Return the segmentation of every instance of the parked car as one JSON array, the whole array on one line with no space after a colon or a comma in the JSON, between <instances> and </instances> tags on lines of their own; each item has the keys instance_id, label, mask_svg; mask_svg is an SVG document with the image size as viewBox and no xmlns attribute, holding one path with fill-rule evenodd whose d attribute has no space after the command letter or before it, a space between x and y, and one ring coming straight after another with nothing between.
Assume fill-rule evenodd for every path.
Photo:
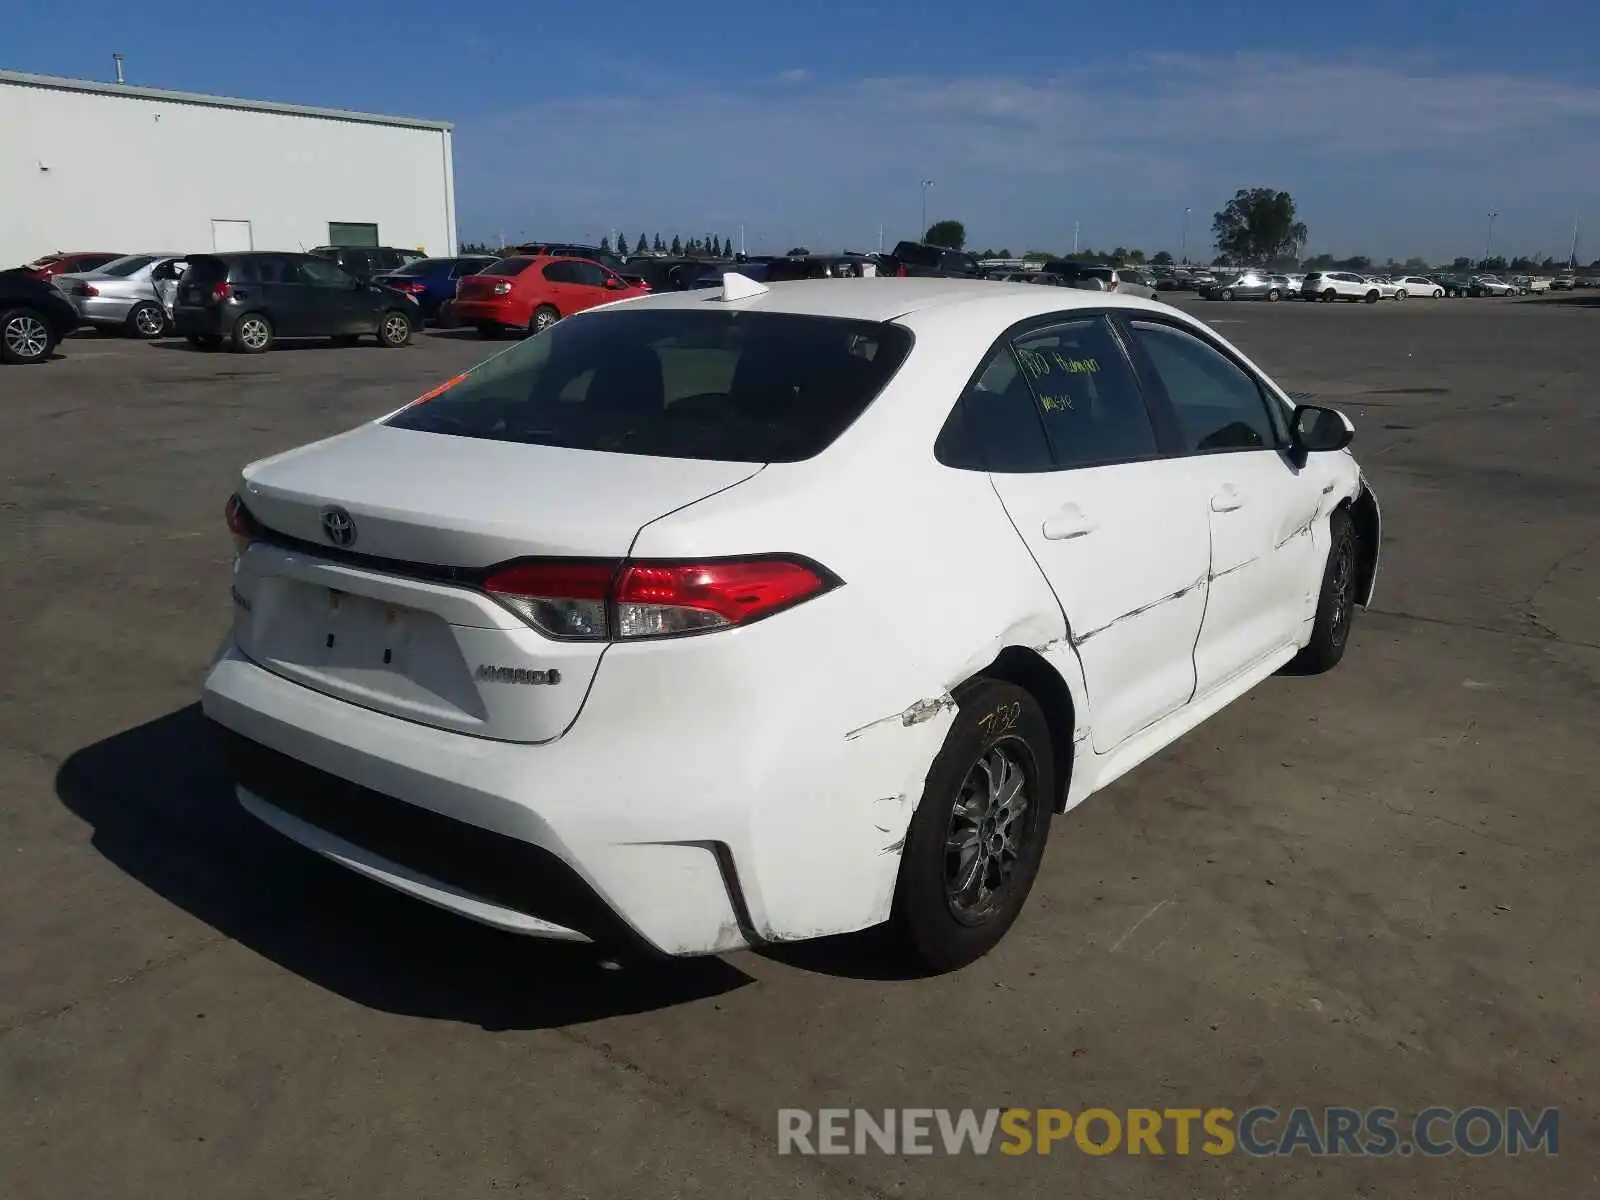
<instances>
[{"instance_id":1,"label":"parked car","mask_svg":"<svg viewBox=\"0 0 1600 1200\"><path fill-rule=\"evenodd\" d=\"M407 248L385 247L319 246L312 249L310 253L335 263L348 274L359 279L367 280L378 274L399 270L426 257L422 252Z\"/></svg>"},{"instance_id":2,"label":"parked car","mask_svg":"<svg viewBox=\"0 0 1600 1200\"><path fill-rule=\"evenodd\" d=\"M898 242L892 252L882 258L879 274L901 277L924 277L928 276L974 278L982 275L982 270L975 255L963 251L911 241Z\"/></svg>"},{"instance_id":3,"label":"parked car","mask_svg":"<svg viewBox=\"0 0 1600 1200\"><path fill-rule=\"evenodd\" d=\"M543 332L562 318L610 302L651 294L645 285L629 281L597 261L576 258L518 255L499 260L478 274L459 280L454 310L460 323L477 327L480 335L491 339L512 330L535 334Z\"/></svg>"},{"instance_id":4,"label":"parked car","mask_svg":"<svg viewBox=\"0 0 1600 1200\"><path fill-rule=\"evenodd\" d=\"M236 352L263 353L280 339L329 338L347 345L364 335L374 335L383 347L405 346L421 317L414 299L395 290L352 276L324 257L316 254L250 251L189 255L172 314L175 332L197 348L210 351L228 341Z\"/></svg>"},{"instance_id":5,"label":"parked car","mask_svg":"<svg viewBox=\"0 0 1600 1200\"><path fill-rule=\"evenodd\" d=\"M1522 294L1536 294L1548 292L1552 289L1554 280L1550 277L1534 276L1528 276L1519 281L1519 287Z\"/></svg>"},{"instance_id":6,"label":"parked car","mask_svg":"<svg viewBox=\"0 0 1600 1200\"><path fill-rule=\"evenodd\" d=\"M570 318L385 418L245 467L225 512L238 549L231 577L233 624L202 684L203 711L220 730L243 807L281 834L378 882L485 924L532 937L621 942L681 956L844 933L889 921L896 944L940 971L986 954L1013 923L1036 879L1053 815L1070 809L1289 663L1305 673L1332 669L1347 652L1355 609L1371 602L1381 534L1379 508L1348 449L1354 427L1335 409L1294 405L1257 366L1201 322L1162 305L1091 293L954 280L894 278L725 287L723 304L694 293L663 293Z\"/></svg>"},{"instance_id":7,"label":"parked car","mask_svg":"<svg viewBox=\"0 0 1600 1200\"><path fill-rule=\"evenodd\" d=\"M43 256L19 267L17 271L35 279L46 280L63 273L92 271L116 259L124 257L123 252L63 252Z\"/></svg>"},{"instance_id":8,"label":"parked car","mask_svg":"<svg viewBox=\"0 0 1600 1200\"><path fill-rule=\"evenodd\" d=\"M642 257L628 259L617 273L626 279L644 283L652 292L677 291L690 289L716 260L683 257L675 258Z\"/></svg>"},{"instance_id":9,"label":"parked car","mask_svg":"<svg viewBox=\"0 0 1600 1200\"><path fill-rule=\"evenodd\" d=\"M1160 296L1152 278L1144 272L1136 268L1117 268L1117 294L1159 302Z\"/></svg>"},{"instance_id":10,"label":"parked car","mask_svg":"<svg viewBox=\"0 0 1600 1200\"><path fill-rule=\"evenodd\" d=\"M1594 286L1592 279L1587 283L1577 279L1573 273L1560 273L1550 279L1550 290L1570 290L1576 287L1589 286Z\"/></svg>"},{"instance_id":11,"label":"parked car","mask_svg":"<svg viewBox=\"0 0 1600 1200\"><path fill-rule=\"evenodd\" d=\"M860 278L876 276L876 264L860 256L811 254L802 256L787 256L773 259L767 263L766 280L775 282L822 278ZM732 269L739 270L739 264L734 264Z\"/></svg>"},{"instance_id":12,"label":"parked car","mask_svg":"<svg viewBox=\"0 0 1600 1200\"><path fill-rule=\"evenodd\" d=\"M1401 299L1409 297L1438 298L1445 296L1445 289L1442 284L1426 277L1418 276L1406 276L1396 280L1398 290L1396 298Z\"/></svg>"},{"instance_id":13,"label":"parked car","mask_svg":"<svg viewBox=\"0 0 1600 1200\"><path fill-rule=\"evenodd\" d=\"M495 257L486 255L462 256L419 259L400 269L377 274L372 277L374 283L393 288L411 296L417 303L423 321L440 319L442 306L454 299L457 281L464 276L475 274L496 261Z\"/></svg>"},{"instance_id":14,"label":"parked car","mask_svg":"<svg viewBox=\"0 0 1600 1200\"><path fill-rule=\"evenodd\" d=\"M0 364L32 364L48 360L61 340L75 332L79 324L78 312L67 297L50 283L19 271L0 273Z\"/></svg>"},{"instance_id":15,"label":"parked car","mask_svg":"<svg viewBox=\"0 0 1600 1200\"><path fill-rule=\"evenodd\" d=\"M116 259L91 272L57 274L51 282L68 297L80 315L81 323L103 331L117 331L132 337L151 339L161 337L169 327L169 314L157 293L155 277L156 268L185 261L184 254L169 252L157 254L135 254Z\"/></svg>"},{"instance_id":16,"label":"parked car","mask_svg":"<svg viewBox=\"0 0 1600 1200\"><path fill-rule=\"evenodd\" d=\"M544 243L532 242L509 247L501 254L501 258L517 256L530 257L534 256L580 258L596 262L619 274L626 274L626 265L620 257L609 250L578 243Z\"/></svg>"},{"instance_id":17,"label":"parked car","mask_svg":"<svg viewBox=\"0 0 1600 1200\"><path fill-rule=\"evenodd\" d=\"M729 273L737 273L757 282L767 281L769 267L775 259L769 259L744 263L731 262L704 265L703 270L694 277L690 285L690 290L702 290L706 288L722 286L723 277Z\"/></svg>"},{"instance_id":18,"label":"parked car","mask_svg":"<svg viewBox=\"0 0 1600 1200\"><path fill-rule=\"evenodd\" d=\"M1274 276L1258 271L1250 270L1206 285L1198 292L1202 298L1226 301L1233 300L1264 300L1276 303L1287 293L1288 281L1282 276Z\"/></svg>"},{"instance_id":19,"label":"parked car","mask_svg":"<svg viewBox=\"0 0 1600 1200\"><path fill-rule=\"evenodd\" d=\"M1400 285L1387 276L1369 276L1365 277L1369 285L1378 289L1379 299L1393 299L1402 300L1406 298Z\"/></svg>"},{"instance_id":20,"label":"parked car","mask_svg":"<svg viewBox=\"0 0 1600 1200\"><path fill-rule=\"evenodd\" d=\"M1327 270L1307 273L1301 288L1301 296L1306 299L1319 299L1326 302L1340 300L1376 302L1381 298L1382 293L1377 285L1368 281L1366 277L1355 272Z\"/></svg>"},{"instance_id":21,"label":"parked car","mask_svg":"<svg viewBox=\"0 0 1600 1200\"><path fill-rule=\"evenodd\" d=\"M1465 296L1471 283L1471 276L1453 273L1448 273L1432 277L1435 283L1442 288L1446 297L1457 298Z\"/></svg>"},{"instance_id":22,"label":"parked car","mask_svg":"<svg viewBox=\"0 0 1600 1200\"><path fill-rule=\"evenodd\" d=\"M1467 288L1467 295L1473 297L1514 295L1517 289L1511 284L1490 273L1473 276Z\"/></svg>"}]
</instances>

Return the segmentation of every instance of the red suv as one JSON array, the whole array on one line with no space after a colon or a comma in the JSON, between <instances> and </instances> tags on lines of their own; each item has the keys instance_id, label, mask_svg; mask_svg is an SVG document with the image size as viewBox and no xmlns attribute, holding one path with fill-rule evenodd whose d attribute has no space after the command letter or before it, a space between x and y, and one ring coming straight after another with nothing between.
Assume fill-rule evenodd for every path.
<instances>
[{"instance_id":1,"label":"red suv","mask_svg":"<svg viewBox=\"0 0 1600 1200\"><path fill-rule=\"evenodd\" d=\"M125 256L121 253L99 252L57 252L25 264L19 270L35 279L46 280L61 274L95 271L106 264Z\"/></svg>"},{"instance_id":2,"label":"red suv","mask_svg":"<svg viewBox=\"0 0 1600 1200\"><path fill-rule=\"evenodd\" d=\"M520 255L501 259L474 275L462 277L457 283L454 315L461 324L475 326L483 337L496 337L508 330L541 333L562 317L609 302L649 294L648 284L632 283L598 262L586 259Z\"/></svg>"}]
</instances>

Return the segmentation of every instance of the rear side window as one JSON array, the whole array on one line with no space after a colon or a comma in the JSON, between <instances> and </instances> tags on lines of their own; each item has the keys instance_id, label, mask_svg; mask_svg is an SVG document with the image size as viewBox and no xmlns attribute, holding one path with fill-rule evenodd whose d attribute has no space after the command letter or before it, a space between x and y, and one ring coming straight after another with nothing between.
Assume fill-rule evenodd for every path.
<instances>
[{"instance_id":1,"label":"rear side window","mask_svg":"<svg viewBox=\"0 0 1600 1200\"><path fill-rule=\"evenodd\" d=\"M510 257L496 261L483 269L482 274L493 276L508 277L519 275L531 265L531 259L524 257Z\"/></svg>"},{"instance_id":2,"label":"rear side window","mask_svg":"<svg viewBox=\"0 0 1600 1200\"><path fill-rule=\"evenodd\" d=\"M752 463L801 461L825 450L868 407L904 362L913 342L909 331L892 324L776 313L658 310L609 312L572 318L475 368L463 381L434 399L404 409L387 422L396 428L606 452Z\"/></svg>"},{"instance_id":3,"label":"rear side window","mask_svg":"<svg viewBox=\"0 0 1600 1200\"><path fill-rule=\"evenodd\" d=\"M920 267L937 268L941 265L941 252L937 249L910 242L901 242L896 245L892 256L903 263Z\"/></svg>"}]
</instances>

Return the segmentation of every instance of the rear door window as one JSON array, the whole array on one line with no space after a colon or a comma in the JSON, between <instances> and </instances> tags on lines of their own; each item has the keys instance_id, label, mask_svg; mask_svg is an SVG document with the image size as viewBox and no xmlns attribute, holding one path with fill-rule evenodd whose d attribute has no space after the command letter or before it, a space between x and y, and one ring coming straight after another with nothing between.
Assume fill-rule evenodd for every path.
<instances>
[{"instance_id":1,"label":"rear door window","mask_svg":"<svg viewBox=\"0 0 1600 1200\"><path fill-rule=\"evenodd\" d=\"M434 399L407 408L387 421L394 427L454 435L607 452L755 463L800 461L820 453L861 415L901 366L912 345L910 332L894 324L765 312L615 311L571 318L473 370L464 381Z\"/></svg>"},{"instance_id":2,"label":"rear door window","mask_svg":"<svg viewBox=\"0 0 1600 1200\"><path fill-rule=\"evenodd\" d=\"M1071 320L1020 337L1014 342L1017 359L1037 402L1055 465L1063 469L1153 458L1159 453L1156 437L1136 375L1104 317Z\"/></svg>"}]
</instances>

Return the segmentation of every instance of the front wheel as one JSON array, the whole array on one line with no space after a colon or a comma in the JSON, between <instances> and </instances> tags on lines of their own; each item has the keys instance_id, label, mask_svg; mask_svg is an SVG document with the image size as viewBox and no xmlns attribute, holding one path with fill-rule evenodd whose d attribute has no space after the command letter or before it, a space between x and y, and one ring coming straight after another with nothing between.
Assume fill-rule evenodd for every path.
<instances>
[{"instance_id":1,"label":"front wheel","mask_svg":"<svg viewBox=\"0 0 1600 1200\"><path fill-rule=\"evenodd\" d=\"M962 693L951 729L927 776L924 792L905 839L891 922L897 941L926 967L937 972L953 971L982 957L1000 941L1019 915L1038 873L1054 807L1056 781L1051 733L1042 711L1030 693L1006 680L983 680Z\"/></svg>"},{"instance_id":2,"label":"front wheel","mask_svg":"<svg viewBox=\"0 0 1600 1200\"><path fill-rule=\"evenodd\" d=\"M410 341L412 330L412 323L407 313L397 310L391 310L383 315L378 327L377 335L380 345L389 348L403 347Z\"/></svg>"},{"instance_id":3,"label":"front wheel","mask_svg":"<svg viewBox=\"0 0 1600 1200\"><path fill-rule=\"evenodd\" d=\"M19 307L0 313L0 362L12 364L31 364L46 361L52 353L56 339L44 317L31 308Z\"/></svg>"},{"instance_id":4,"label":"front wheel","mask_svg":"<svg viewBox=\"0 0 1600 1200\"><path fill-rule=\"evenodd\" d=\"M1277 302L1280 298L1280 292L1276 289L1270 289L1265 298L1270 302Z\"/></svg>"},{"instance_id":5,"label":"front wheel","mask_svg":"<svg viewBox=\"0 0 1600 1200\"><path fill-rule=\"evenodd\" d=\"M1220 299L1224 301L1231 301L1235 295L1231 289L1224 289L1220 294Z\"/></svg>"},{"instance_id":6,"label":"front wheel","mask_svg":"<svg viewBox=\"0 0 1600 1200\"><path fill-rule=\"evenodd\" d=\"M1289 664L1294 673L1315 674L1327 671L1337 665L1344 655L1353 621L1356 597L1356 542L1353 523L1347 510L1335 509L1329 520L1330 548L1310 639Z\"/></svg>"}]
</instances>

